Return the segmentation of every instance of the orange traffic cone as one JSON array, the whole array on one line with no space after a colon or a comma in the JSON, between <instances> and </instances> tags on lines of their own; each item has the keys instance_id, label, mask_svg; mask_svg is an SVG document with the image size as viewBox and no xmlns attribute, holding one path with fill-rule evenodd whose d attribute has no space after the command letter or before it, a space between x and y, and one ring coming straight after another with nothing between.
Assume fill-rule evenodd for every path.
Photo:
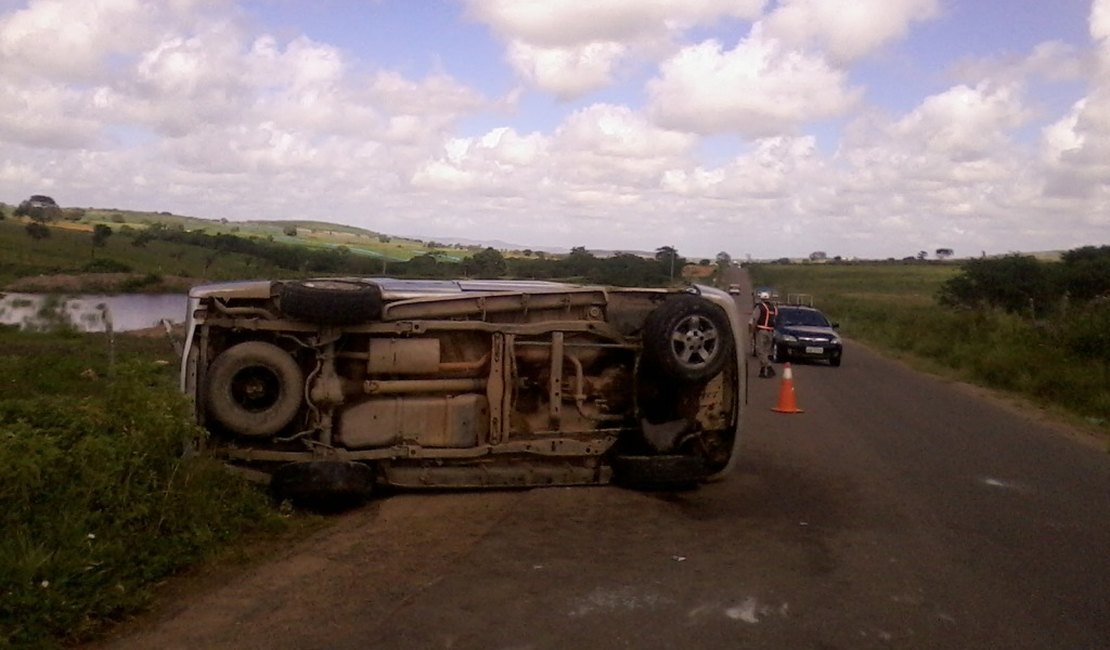
<instances>
[{"instance_id":1,"label":"orange traffic cone","mask_svg":"<svg viewBox=\"0 0 1110 650\"><path fill-rule=\"evenodd\" d=\"M776 412L790 414L804 412L797 407L791 367L789 363L786 363L783 370L778 405L770 410Z\"/></svg>"}]
</instances>

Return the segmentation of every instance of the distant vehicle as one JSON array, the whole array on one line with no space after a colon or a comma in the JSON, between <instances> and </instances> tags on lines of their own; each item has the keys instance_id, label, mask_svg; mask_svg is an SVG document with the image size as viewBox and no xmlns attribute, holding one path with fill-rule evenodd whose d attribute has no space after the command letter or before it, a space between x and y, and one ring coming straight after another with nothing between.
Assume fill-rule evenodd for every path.
<instances>
[{"instance_id":1,"label":"distant vehicle","mask_svg":"<svg viewBox=\"0 0 1110 650\"><path fill-rule=\"evenodd\" d=\"M739 295L741 292L741 286L738 284L730 284L728 288L728 293L732 295Z\"/></svg>"},{"instance_id":2,"label":"distant vehicle","mask_svg":"<svg viewBox=\"0 0 1110 650\"><path fill-rule=\"evenodd\" d=\"M830 321L822 312L812 307L797 305L778 305L773 340L772 357L774 361L780 362L792 359L804 359L827 360L831 366L837 367L841 365L842 357L842 342L837 329L839 325Z\"/></svg>"},{"instance_id":3,"label":"distant vehicle","mask_svg":"<svg viewBox=\"0 0 1110 650\"><path fill-rule=\"evenodd\" d=\"M226 462L270 473L273 492L293 501L365 495L375 486L414 488L477 488L618 483L649 487L687 486L722 474L735 465L746 358L736 350L742 321L734 299L722 290L700 286L684 289L617 288L528 281L438 281L377 278L334 278L283 282L258 281L201 286L190 290L186 342L181 371L182 390L194 401L196 419L210 432L197 445Z\"/></svg>"}]
</instances>

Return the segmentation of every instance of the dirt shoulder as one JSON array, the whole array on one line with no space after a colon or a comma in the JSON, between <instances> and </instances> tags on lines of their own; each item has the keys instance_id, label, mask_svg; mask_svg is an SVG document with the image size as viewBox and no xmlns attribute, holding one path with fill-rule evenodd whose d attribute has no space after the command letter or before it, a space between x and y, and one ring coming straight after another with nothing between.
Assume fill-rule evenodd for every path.
<instances>
[{"instance_id":1,"label":"dirt shoulder","mask_svg":"<svg viewBox=\"0 0 1110 650\"><path fill-rule=\"evenodd\" d=\"M173 276L157 276L156 281L144 274L134 273L89 273L85 274L59 274L30 276L18 279L4 287L3 291L27 293L185 293L193 286L204 283L202 279Z\"/></svg>"}]
</instances>

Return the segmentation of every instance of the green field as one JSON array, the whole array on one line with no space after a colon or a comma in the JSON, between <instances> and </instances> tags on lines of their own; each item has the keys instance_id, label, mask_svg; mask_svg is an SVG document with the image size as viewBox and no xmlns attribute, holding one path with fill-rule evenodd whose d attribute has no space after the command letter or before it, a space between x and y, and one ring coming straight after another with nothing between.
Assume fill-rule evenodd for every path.
<instances>
[{"instance_id":1,"label":"green field","mask_svg":"<svg viewBox=\"0 0 1110 650\"><path fill-rule=\"evenodd\" d=\"M751 268L754 284L774 287L784 301L789 293L812 294L815 305L840 325L840 330L848 339L855 339L926 370L1013 394L1110 435L1110 360L1099 342L1110 332L1110 311L1105 302L1059 314L1050 320L1035 320L994 309L967 310L941 306L935 297L944 283L962 272L959 264L873 264L837 265L758 265Z\"/></svg>"},{"instance_id":2,"label":"green field","mask_svg":"<svg viewBox=\"0 0 1110 650\"><path fill-rule=\"evenodd\" d=\"M156 239L139 246L134 245L137 236L145 230L158 227L184 232L201 232L211 235L227 235L309 249L333 251L382 260L381 273L388 273L390 264L433 252L442 261L457 261L481 249L438 245L432 242L389 236L354 227L310 221L268 221L228 222L160 213L102 209L68 210L65 217L49 223L50 237L36 241L27 235L25 219L12 217L12 206L2 206L8 218L0 221L0 287L21 277L86 272L97 258L127 265L134 273L202 279L214 281L258 277L278 278L298 275L253 256L212 251L203 247L186 245ZM100 248L93 245L92 230L98 225L108 226L113 232Z\"/></svg>"}]
</instances>

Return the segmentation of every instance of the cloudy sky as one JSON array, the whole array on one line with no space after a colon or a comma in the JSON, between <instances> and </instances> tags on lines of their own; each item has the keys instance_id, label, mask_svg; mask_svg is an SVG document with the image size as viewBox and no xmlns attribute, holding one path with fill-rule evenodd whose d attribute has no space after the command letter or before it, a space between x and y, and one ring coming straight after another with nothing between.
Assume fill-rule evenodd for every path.
<instances>
[{"instance_id":1,"label":"cloudy sky","mask_svg":"<svg viewBox=\"0 0 1110 650\"><path fill-rule=\"evenodd\" d=\"M803 256L817 250L847 257L899 257L951 247L958 257L1110 243L1110 0L320 0L0 0L0 200L13 204L34 193L48 193L65 206L161 210L207 218L327 220L399 235L505 241L527 246L649 249L671 244L687 256Z\"/></svg>"}]
</instances>

